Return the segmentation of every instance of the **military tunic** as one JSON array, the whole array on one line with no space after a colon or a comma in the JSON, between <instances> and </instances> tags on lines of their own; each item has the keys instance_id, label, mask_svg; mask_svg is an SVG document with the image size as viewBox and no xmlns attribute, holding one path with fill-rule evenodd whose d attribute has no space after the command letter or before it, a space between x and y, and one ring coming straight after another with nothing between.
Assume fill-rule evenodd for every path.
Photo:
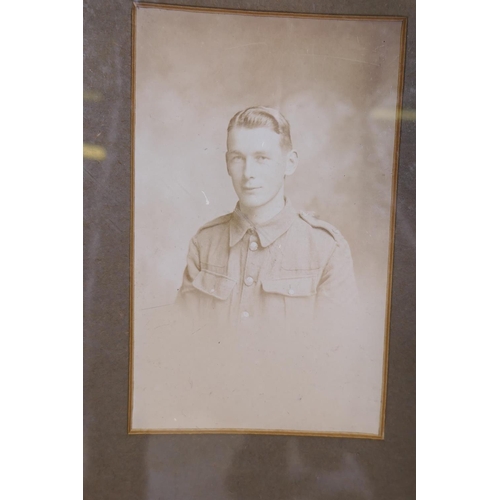
<instances>
[{"instance_id":1,"label":"military tunic","mask_svg":"<svg viewBox=\"0 0 500 500\"><path fill-rule=\"evenodd\" d=\"M269 221L261 225L255 225L236 207L233 213L222 216L204 225L190 242L187 263L177 301L190 319L204 325L211 324L222 328L225 324L240 333L242 338L250 338L263 330L277 332L307 329L321 317L331 324L337 323L337 319L351 309L356 299L356 287L350 250L347 243L338 230L331 225L303 212L298 213L287 198L284 209Z\"/></svg>"}]
</instances>

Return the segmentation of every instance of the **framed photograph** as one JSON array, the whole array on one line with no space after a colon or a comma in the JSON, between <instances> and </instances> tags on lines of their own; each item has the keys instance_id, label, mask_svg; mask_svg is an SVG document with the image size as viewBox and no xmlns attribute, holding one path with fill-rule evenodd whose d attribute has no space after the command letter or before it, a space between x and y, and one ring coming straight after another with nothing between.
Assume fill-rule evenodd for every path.
<instances>
[{"instance_id":1,"label":"framed photograph","mask_svg":"<svg viewBox=\"0 0 500 500\"><path fill-rule=\"evenodd\" d=\"M133 10L131 293L130 316L129 433L252 433L384 438L397 174L407 18L322 15L178 7L140 3Z\"/></svg>"}]
</instances>

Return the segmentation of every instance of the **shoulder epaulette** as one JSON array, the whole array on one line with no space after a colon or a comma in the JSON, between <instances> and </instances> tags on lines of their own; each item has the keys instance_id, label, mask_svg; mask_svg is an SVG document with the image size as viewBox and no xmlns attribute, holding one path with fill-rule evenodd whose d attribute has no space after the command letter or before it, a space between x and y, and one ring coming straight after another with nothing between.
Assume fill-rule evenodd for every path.
<instances>
[{"instance_id":1,"label":"shoulder epaulette","mask_svg":"<svg viewBox=\"0 0 500 500\"><path fill-rule=\"evenodd\" d=\"M232 213L230 213L216 218L210 221L199 228L198 233L203 230L212 227L228 222L231 218L232 217Z\"/></svg>"},{"instance_id":2,"label":"shoulder epaulette","mask_svg":"<svg viewBox=\"0 0 500 500\"><path fill-rule=\"evenodd\" d=\"M313 227L322 229L327 231L338 243L342 237L342 236L339 230L329 223L321 220L306 212L302 211L298 214L303 220Z\"/></svg>"}]
</instances>

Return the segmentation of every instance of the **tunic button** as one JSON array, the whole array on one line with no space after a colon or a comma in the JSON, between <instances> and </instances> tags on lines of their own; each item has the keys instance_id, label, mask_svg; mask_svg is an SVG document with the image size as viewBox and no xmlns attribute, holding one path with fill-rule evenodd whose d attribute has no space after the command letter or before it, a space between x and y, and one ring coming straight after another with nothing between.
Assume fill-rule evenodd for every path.
<instances>
[{"instance_id":1,"label":"tunic button","mask_svg":"<svg viewBox=\"0 0 500 500\"><path fill-rule=\"evenodd\" d=\"M254 283L254 282L253 278L249 276L250 277L246 277L244 281L245 285L250 286Z\"/></svg>"},{"instance_id":2,"label":"tunic button","mask_svg":"<svg viewBox=\"0 0 500 500\"><path fill-rule=\"evenodd\" d=\"M295 293L295 292L291 287L288 291L289 295L294 295Z\"/></svg>"},{"instance_id":3,"label":"tunic button","mask_svg":"<svg viewBox=\"0 0 500 500\"><path fill-rule=\"evenodd\" d=\"M258 244L255 242L251 242L249 246L249 249L252 251L256 251L258 247Z\"/></svg>"},{"instance_id":4,"label":"tunic button","mask_svg":"<svg viewBox=\"0 0 500 500\"><path fill-rule=\"evenodd\" d=\"M244 318L248 318L249 317L249 313L246 311L245 310L242 314L243 319Z\"/></svg>"}]
</instances>

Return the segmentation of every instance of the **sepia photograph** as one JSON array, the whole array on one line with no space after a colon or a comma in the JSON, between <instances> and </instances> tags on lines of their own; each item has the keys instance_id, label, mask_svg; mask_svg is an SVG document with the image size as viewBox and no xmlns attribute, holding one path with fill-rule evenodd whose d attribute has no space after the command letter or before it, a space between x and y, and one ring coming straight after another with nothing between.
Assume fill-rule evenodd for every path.
<instances>
[{"instance_id":1,"label":"sepia photograph","mask_svg":"<svg viewBox=\"0 0 500 500\"><path fill-rule=\"evenodd\" d=\"M358 17L203 9L141 4L133 10L132 148L131 313L129 392L129 433L253 433L313 435L383 439L390 337L391 285L400 118L406 30L405 17Z\"/></svg>"}]
</instances>

